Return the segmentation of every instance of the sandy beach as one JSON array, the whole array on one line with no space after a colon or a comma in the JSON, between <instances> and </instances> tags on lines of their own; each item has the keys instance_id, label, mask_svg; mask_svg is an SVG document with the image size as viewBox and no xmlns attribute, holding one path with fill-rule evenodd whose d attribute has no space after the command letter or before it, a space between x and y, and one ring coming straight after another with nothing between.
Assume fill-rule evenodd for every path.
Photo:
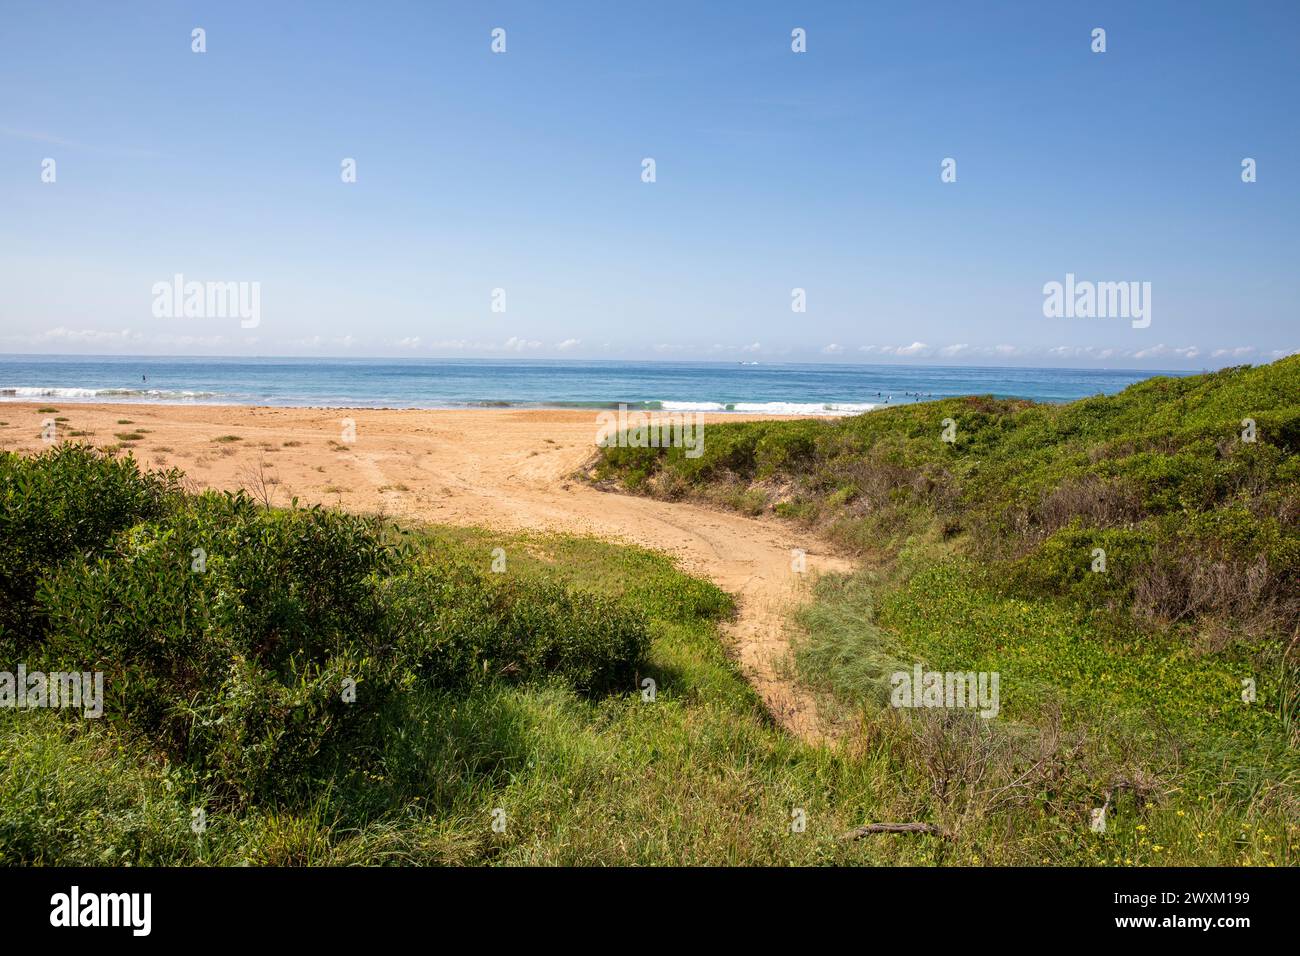
<instances>
[{"instance_id":1,"label":"sandy beach","mask_svg":"<svg viewBox=\"0 0 1300 956\"><path fill-rule=\"evenodd\" d=\"M786 615L806 591L808 577L791 571L791 549L806 550L808 572L848 569L849 562L830 553L822 542L802 536L794 527L683 503L671 503L601 491L576 478L595 451L596 415L590 411L493 409L457 410L322 409L202 405L10 403L0 406L0 449L30 453L43 451L42 422L55 418L56 439L123 446L148 468L180 467L198 486L225 489L261 487L264 475L275 504L317 503L414 521L581 534L637 544L672 554L686 570L712 580L739 598L740 614L728 632L735 658L778 721L805 739L819 739L824 733L814 702L785 679L781 662L789 650ZM716 414L705 418L706 424L735 418Z\"/></svg>"}]
</instances>

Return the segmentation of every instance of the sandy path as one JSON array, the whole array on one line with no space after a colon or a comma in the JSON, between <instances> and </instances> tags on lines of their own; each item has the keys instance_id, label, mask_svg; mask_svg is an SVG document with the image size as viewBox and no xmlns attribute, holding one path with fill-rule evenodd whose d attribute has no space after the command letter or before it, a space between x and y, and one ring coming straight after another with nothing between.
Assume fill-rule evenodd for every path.
<instances>
[{"instance_id":1,"label":"sandy path","mask_svg":"<svg viewBox=\"0 0 1300 956\"><path fill-rule=\"evenodd\" d=\"M60 404L58 413L40 413L38 404L2 403L0 409L0 449L40 451L42 421L56 417L57 436L106 445L124 437L138 459L151 466L179 466L199 485L226 489L247 486L258 465L273 479L277 504L297 499L433 522L586 534L638 544L673 554L687 570L709 578L738 598L740 614L728 631L735 658L774 716L789 730L811 741L824 738L813 700L784 677L781 663L789 650L784 618L806 590L808 575L791 571L791 549L806 550L808 573L846 569L850 563L827 553L824 545L785 525L691 505L602 492L571 478L592 453L596 432L594 413L566 411L471 410L461 411L294 409L199 406ZM354 441L344 419L354 422Z\"/></svg>"}]
</instances>

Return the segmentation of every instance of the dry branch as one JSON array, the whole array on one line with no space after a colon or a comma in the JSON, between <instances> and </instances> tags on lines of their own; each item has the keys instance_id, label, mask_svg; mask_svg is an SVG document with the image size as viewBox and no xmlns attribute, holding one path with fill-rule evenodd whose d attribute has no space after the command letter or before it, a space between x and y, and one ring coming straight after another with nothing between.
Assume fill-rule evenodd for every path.
<instances>
[{"instance_id":1,"label":"dry branch","mask_svg":"<svg viewBox=\"0 0 1300 956\"><path fill-rule=\"evenodd\" d=\"M912 822L908 823L875 823L858 827L841 835L840 840L855 840L867 835L883 833L920 833L940 836L945 839L953 839L952 835L942 828L934 824L921 822Z\"/></svg>"}]
</instances>

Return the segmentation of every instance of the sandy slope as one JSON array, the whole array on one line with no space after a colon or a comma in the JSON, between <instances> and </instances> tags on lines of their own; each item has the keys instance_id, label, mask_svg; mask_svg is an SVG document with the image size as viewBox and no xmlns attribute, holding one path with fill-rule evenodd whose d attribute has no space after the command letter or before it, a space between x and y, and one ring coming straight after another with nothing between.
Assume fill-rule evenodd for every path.
<instances>
[{"instance_id":1,"label":"sandy slope","mask_svg":"<svg viewBox=\"0 0 1300 956\"><path fill-rule=\"evenodd\" d=\"M56 434L102 445L120 441L114 436L144 429L143 438L129 442L137 458L151 466L180 466L199 485L221 488L248 487L259 464L273 477L277 504L293 498L435 522L581 533L631 542L674 554L688 571L706 576L739 598L740 613L730 632L736 658L777 719L791 731L813 741L823 736L813 701L782 676L781 662L788 648L783 621L806 587L807 576L791 572L791 548L806 550L808 572L845 569L849 563L826 553L825 546L783 525L691 505L602 492L571 478L592 454L596 431L594 412L493 410L447 411L290 409L198 406L60 404L58 413L38 413L39 404L0 404L0 448L39 451L42 420L63 416ZM349 441L343 418L355 421L355 440ZM214 441L221 436L238 436L239 441Z\"/></svg>"}]
</instances>

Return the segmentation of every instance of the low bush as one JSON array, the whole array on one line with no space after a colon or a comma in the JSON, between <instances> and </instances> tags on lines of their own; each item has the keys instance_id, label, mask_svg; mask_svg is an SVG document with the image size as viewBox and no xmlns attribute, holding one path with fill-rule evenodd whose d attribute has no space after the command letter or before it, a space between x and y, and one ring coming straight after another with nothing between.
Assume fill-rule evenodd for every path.
<instances>
[{"instance_id":1,"label":"low bush","mask_svg":"<svg viewBox=\"0 0 1300 956\"><path fill-rule=\"evenodd\" d=\"M385 581L384 600L388 629L396 637L398 654L423 681L442 688L463 688L496 679L522 681L550 675L562 679L580 693L596 694L634 687L637 670L649 647L649 634L639 614L612 599L568 590L554 583L508 579L492 583L462 565L448 568L420 568Z\"/></svg>"},{"instance_id":2,"label":"low bush","mask_svg":"<svg viewBox=\"0 0 1300 956\"><path fill-rule=\"evenodd\" d=\"M178 503L180 472L176 471L141 474L132 458L118 459L94 453L86 446L63 445L31 458L8 452L0 453L0 649L11 653L26 652L39 644L46 628L44 609L34 601L39 577L66 560L100 553L118 532L142 520L160 517Z\"/></svg>"},{"instance_id":3,"label":"low bush","mask_svg":"<svg viewBox=\"0 0 1300 956\"><path fill-rule=\"evenodd\" d=\"M585 695L632 687L649 645L642 616L617 600L538 581L498 580L455 562L417 562L394 545L380 520L319 508L266 509L242 493L181 494L175 476L140 475L132 459L114 460L84 448L64 448L27 462L5 462L22 480L5 498L5 527L14 528L6 568L25 560L25 578L12 577L5 592L9 617L21 621L23 608L34 609L42 622L40 640L25 649L50 670L103 671L107 722L193 772L218 798L236 803L301 799L358 742L395 693L415 686L461 690L495 681L560 680ZM55 518L53 530L24 513Z\"/></svg>"}]
</instances>

